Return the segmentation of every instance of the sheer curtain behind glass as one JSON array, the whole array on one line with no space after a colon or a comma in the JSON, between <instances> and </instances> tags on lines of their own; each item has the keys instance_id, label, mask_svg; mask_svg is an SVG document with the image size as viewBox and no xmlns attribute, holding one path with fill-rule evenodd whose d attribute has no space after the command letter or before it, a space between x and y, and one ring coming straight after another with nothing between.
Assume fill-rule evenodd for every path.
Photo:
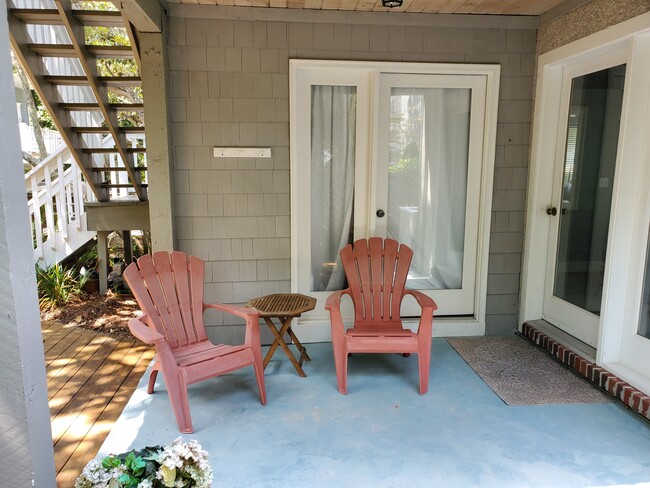
<instances>
[{"instance_id":1,"label":"sheer curtain behind glass","mask_svg":"<svg viewBox=\"0 0 650 488\"><path fill-rule=\"evenodd\" d=\"M388 236L408 245L415 251L407 286L417 289L458 289L462 287L467 189L470 110L471 93L470 89L434 88L393 88L391 94L389 146Z\"/></svg>"},{"instance_id":2,"label":"sheer curtain behind glass","mask_svg":"<svg viewBox=\"0 0 650 488\"><path fill-rule=\"evenodd\" d=\"M352 240L351 229L353 213L356 123L356 86L323 86L312 86L311 95L311 269L312 291L329 291L343 288L345 277L339 258L339 250Z\"/></svg>"}]
</instances>

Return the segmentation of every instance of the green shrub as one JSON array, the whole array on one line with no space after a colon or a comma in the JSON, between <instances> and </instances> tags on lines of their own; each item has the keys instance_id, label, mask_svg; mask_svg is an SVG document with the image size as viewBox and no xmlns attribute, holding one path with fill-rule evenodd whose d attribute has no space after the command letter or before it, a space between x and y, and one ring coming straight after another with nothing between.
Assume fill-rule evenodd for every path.
<instances>
[{"instance_id":1,"label":"green shrub","mask_svg":"<svg viewBox=\"0 0 650 488\"><path fill-rule=\"evenodd\" d=\"M84 280L78 278L74 270L70 269L66 270L60 264L56 263L46 268L40 268L37 264L36 272L39 301L41 308L46 309L59 308L78 295Z\"/></svg>"}]
</instances>

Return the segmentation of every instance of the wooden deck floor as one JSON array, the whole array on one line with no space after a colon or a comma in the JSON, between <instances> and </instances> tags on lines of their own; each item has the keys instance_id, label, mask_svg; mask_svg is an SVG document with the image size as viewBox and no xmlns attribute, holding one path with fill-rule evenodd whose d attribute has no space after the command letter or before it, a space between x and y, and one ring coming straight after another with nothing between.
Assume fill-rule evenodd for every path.
<instances>
[{"instance_id":1,"label":"wooden deck floor","mask_svg":"<svg viewBox=\"0 0 650 488\"><path fill-rule=\"evenodd\" d=\"M43 335L55 462L58 486L62 488L72 487L76 478L87 462L94 457L126 404L154 355L154 349L134 340L119 340L110 336L69 325L50 323L43 325Z\"/></svg>"}]
</instances>

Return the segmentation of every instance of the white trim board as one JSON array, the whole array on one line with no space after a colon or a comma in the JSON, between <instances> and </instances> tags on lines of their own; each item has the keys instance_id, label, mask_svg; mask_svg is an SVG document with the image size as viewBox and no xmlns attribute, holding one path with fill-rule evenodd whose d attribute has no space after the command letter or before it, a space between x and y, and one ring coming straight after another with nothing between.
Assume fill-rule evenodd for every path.
<instances>
[{"instance_id":1,"label":"white trim board","mask_svg":"<svg viewBox=\"0 0 650 488\"><path fill-rule=\"evenodd\" d=\"M455 14L413 13L369 12L298 9L284 8L223 6L175 4L168 4L167 10L169 17L252 21L303 22L318 23L352 24L410 26L465 28L491 28L536 30L538 25L537 16Z\"/></svg>"}]
</instances>

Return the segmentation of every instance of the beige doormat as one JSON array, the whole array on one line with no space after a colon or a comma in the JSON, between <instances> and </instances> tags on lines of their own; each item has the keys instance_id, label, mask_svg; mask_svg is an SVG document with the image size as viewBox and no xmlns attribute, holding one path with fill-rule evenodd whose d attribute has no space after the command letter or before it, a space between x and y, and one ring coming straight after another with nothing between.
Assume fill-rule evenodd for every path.
<instances>
[{"instance_id":1,"label":"beige doormat","mask_svg":"<svg viewBox=\"0 0 650 488\"><path fill-rule=\"evenodd\" d=\"M589 403L606 403L612 400L597 388L581 378L559 363L528 341L517 336L503 337L451 338L447 341L492 390L508 405L580 404Z\"/></svg>"}]
</instances>

